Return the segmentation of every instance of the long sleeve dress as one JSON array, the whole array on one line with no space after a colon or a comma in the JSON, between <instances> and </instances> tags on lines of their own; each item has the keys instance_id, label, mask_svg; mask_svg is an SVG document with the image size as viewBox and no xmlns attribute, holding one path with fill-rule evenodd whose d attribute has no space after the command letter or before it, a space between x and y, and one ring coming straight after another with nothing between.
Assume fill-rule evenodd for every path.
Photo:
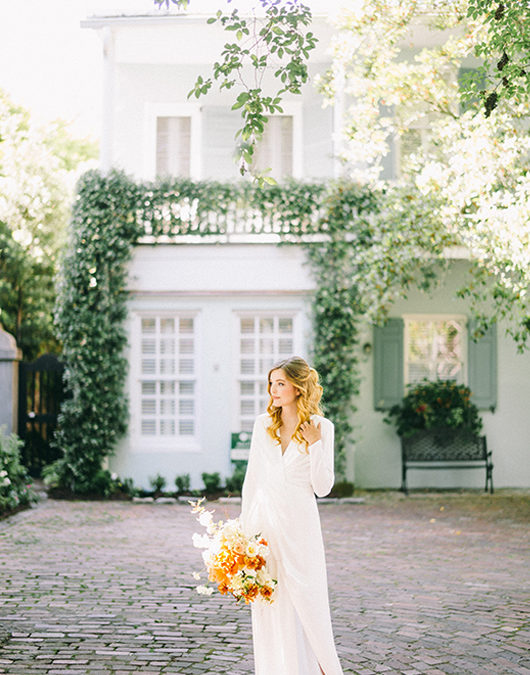
<instances>
[{"instance_id":1,"label":"long sleeve dress","mask_svg":"<svg viewBox=\"0 0 530 675\"><path fill-rule=\"evenodd\" d=\"M244 531L249 535L260 533L268 542L270 550L270 568L273 576L278 581L273 604L257 602L251 605L255 669L255 675L321 675L320 666L326 675L343 675L334 644L329 605L324 549L319 516L315 496L325 496L331 489L334 479L334 457L333 450L334 428L331 421L316 415L311 416L316 424L321 423L322 439L308 447L309 454L292 439L282 456L281 444L275 443L266 430L272 420L268 414L258 416L254 426L248 465L242 492L242 507L241 520Z\"/></svg>"}]
</instances>

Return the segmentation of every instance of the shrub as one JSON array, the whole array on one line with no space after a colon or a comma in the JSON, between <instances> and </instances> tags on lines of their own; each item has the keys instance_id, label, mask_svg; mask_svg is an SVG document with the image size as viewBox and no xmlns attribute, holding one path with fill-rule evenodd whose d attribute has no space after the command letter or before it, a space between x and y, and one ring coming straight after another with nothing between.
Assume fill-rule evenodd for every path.
<instances>
[{"instance_id":1,"label":"shrub","mask_svg":"<svg viewBox=\"0 0 530 675\"><path fill-rule=\"evenodd\" d=\"M175 484L178 493L189 492L191 483L190 474L186 472L186 474L177 475L175 479Z\"/></svg>"},{"instance_id":2,"label":"shrub","mask_svg":"<svg viewBox=\"0 0 530 675\"><path fill-rule=\"evenodd\" d=\"M229 492L234 493L239 493L241 492L246 472L246 468L247 462L241 461L236 461L235 464L234 471L231 477L226 477L226 488Z\"/></svg>"},{"instance_id":3,"label":"shrub","mask_svg":"<svg viewBox=\"0 0 530 675\"><path fill-rule=\"evenodd\" d=\"M153 477L149 477L149 482L152 489L155 493L162 493L167 483L165 477L158 473Z\"/></svg>"},{"instance_id":4,"label":"shrub","mask_svg":"<svg viewBox=\"0 0 530 675\"><path fill-rule=\"evenodd\" d=\"M398 434L404 437L413 435L418 430L446 427L458 429L466 429L475 434L480 433L482 426L482 421L479 415L478 408L470 401L471 393L469 388L463 385L459 385L452 381L432 381L424 380L418 384L409 385L409 390L403 399L402 403L391 408L385 421L396 425Z\"/></svg>"},{"instance_id":5,"label":"shrub","mask_svg":"<svg viewBox=\"0 0 530 675\"><path fill-rule=\"evenodd\" d=\"M21 506L26 506L38 500L36 493L31 489L31 480L25 467L21 464L20 453L22 442L16 434L5 435L5 427L0 427L0 514L4 514Z\"/></svg>"},{"instance_id":6,"label":"shrub","mask_svg":"<svg viewBox=\"0 0 530 675\"><path fill-rule=\"evenodd\" d=\"M204 472L201 475L205 488L206 493L209 494L214 493L220 490L220 474L217 472L212 473L208 473Z\"/></svg>"},{"instance_id":7,"label":"shrub","mask_svg":"<svg viewBox=\"0 0 530 675\"><path fill-rule=\"evenodd\" d=\"M335 483L329 496L340 498L351 497L354 492L354 483L345 480L343 481L339 481Z\"/></svg>"}]
</instances>

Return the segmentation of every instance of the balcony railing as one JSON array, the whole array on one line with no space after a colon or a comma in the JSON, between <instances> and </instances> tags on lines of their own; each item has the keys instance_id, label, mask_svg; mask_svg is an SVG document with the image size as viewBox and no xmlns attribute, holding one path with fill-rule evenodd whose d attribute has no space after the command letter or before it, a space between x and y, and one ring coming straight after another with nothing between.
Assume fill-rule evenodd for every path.
<instances>
[{"instance_id":1,"label":"balcony railing","mask_svg":"<svg viewBox=\"0 0 530 675\"><path fill-rule=\"evenodd\" d=\"M328 188L323 184L290 183L262 188L247 183L239 184L181 181L168 185L152 185L138 186L141 191L141 205L136 211L136 218L144 233L140 241L145 242L177 241L191 236L219 240L226 240L257 236L271 235L275 238L287 235L298 237L323 233L322 217L323 202Z\"/></svg>"}]
</instances>

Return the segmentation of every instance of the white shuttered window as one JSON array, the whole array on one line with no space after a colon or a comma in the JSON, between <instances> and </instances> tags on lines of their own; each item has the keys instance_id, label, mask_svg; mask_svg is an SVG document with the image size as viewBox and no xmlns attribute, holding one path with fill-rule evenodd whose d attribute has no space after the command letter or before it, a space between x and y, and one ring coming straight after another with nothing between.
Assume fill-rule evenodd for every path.
<instances>
[{"instance_id":1,"label":"white shuttered window","mask_svg":"<svg viewBox=\"0 0 530 675\"><path fill-rule=\"evenodd\" d=\"M239 317L239 341L238 414L239 424L238 431L252 431L254 421L257 415L266 411L268 400L266 377L271 367L280 359L292 356L295 350L294 315L263 314L261 315L248 315Z\"/></svg>"},{"instance_id":2,"label":"white shuttered window","mask_svg":"<svg viewBox=\"0 0 530 675\"><path fill-rule=\"evenodd\" d=\"M293 176L293 117L290 115L278 115L269 117L261 142L257 146L255 155L254 168L260 171L270 168L272 176L283 178L284 177Z\"/></svg>"},{"instance_id":3,"label":"white shuttered window","mask_svg":"<svg viewBox=\"0 0 530 675\"><path fill-rule=\"evenodd\" d=\"M139 380L140 418L140 434L144 437L166 438L193 437L196 432L196 340L195 320L193 316L143 316L140 321L140 376Z\"/></svg>"},{"instance_id":4,"label":"white shuttered window","mask_svg":"<svg viewBox=\"0 0 530 675\"><path fill-rule=\"evenodd\" d=\"M156 176L178 176L189 177L191 160L191 116L161 116L156 118Z\"/></svg>"}]
</instances>

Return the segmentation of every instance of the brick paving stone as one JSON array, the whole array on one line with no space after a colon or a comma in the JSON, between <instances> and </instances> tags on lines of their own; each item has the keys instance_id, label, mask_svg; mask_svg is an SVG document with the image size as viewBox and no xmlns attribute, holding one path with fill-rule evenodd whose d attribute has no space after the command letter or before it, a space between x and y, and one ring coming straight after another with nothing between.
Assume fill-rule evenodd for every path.
<instances>
[{"instance_id":1,"label":"brick paving stone","mask_svg":"<svg viewBox=\"0 0 530 675\"><path fill-rule=\"evenodd\" d=\"M47 500L0 523L0 675L151 675L206 675L210 674L249 675L253 672L249 607L237 607L227 598L197 596L191 572L200 568L200 553L190 545L191 533L201 530L186 505ZM408 499L395 492L367 493L363 504L321 504L320 511L326 545L331 604L337 647L346 674L400 673L404 675L529 675L530 610L528 588L530 491L500 491L493 495L472 492L414 493ZM238 504L215 504L219 518L237 516Z\"/></svg>"}]
</instances>

